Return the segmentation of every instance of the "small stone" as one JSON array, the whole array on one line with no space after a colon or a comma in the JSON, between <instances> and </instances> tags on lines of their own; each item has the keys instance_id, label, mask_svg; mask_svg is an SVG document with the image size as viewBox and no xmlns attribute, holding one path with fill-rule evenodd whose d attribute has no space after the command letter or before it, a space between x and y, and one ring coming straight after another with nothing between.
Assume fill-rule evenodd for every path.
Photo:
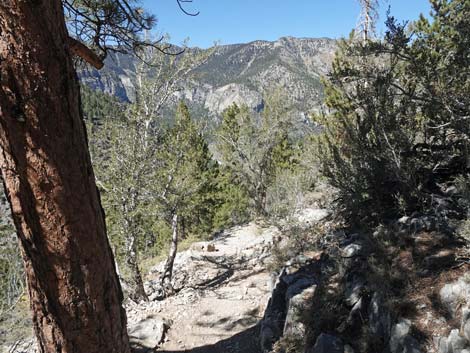
<instances>
[{"instance_id":1,"label":"small stone","mask_svg":"<svg viewBox=\"0 0 470 353\"><path fill-rule=\"evenodd\" d=\"M392 328L391 332L390 343L389 342L391 352L398 352L399 347L402 346L404 339L409 333L411 325L411 324L410 320L406 319L402 319Z\"/></svg>"},{"instance_id":2,"label":"small stone","mask_svg":"<svg viewBox=\"0 0 470 353\"><path fill-rule=\"evenodd\" d=\"M453 330L452 330L447 339L447 342L448 346L452 347L452 352L458 352L460 353L467 345L467 340L459 335L459 330L455 329Z\"/></svg>"},{"instance_id":3,"label":"small stone","mask_svg":"<svg viewBox=\"0 0 470 353\"><path fill-rule=\"evenodd\" d=\"M216 248L215 245L212 244L208 244L207 247L207 252L214 252L218 250Z\"/></svg>"},{"instance_id":4,"label":"small stone","mask_svg":"<svg viewBox=\"0 0 470 353\"><path fill-rule=\"evenodd\" d=\"M365 288L365 283L364 279L360 276L353 276L351 280L346 283L346 289L345 294L346 298L345 300L347 304L351 307L358 302L362 295Z\"/></svg>"},{"instance_id":5,"label":"small stone","mask_svg":"<svg viewBox=\"0 0 470 353\"><path fill-rule=\"evenodd\" d=\"M398 223L403 224L405 225L409 223L410 219L410 217L406 216L401 217L398 221Z\"/></svg>"},{"instance_id":6,"label":"small stone","mask_svg":"<svg viewBox=\"0 0 470 353\"><path fill-rule=\"evenodd\" d=\"M342 256L346 258L350 258L355 257L361 255L362 250L363 248L361 244L354 243L347 245L342 251Z\"/></svg>"},{"instance_id":7,"label":"small stone","mask_svg":"<svg viewBox=\"0 0 470 353\"><path fill-rule=\"evenodd\" d=\"M129 329L129 337L132 344L136 344L142 347L152 349L156 347L163 342L165 334L169 327L167 323L159 318L155 318L151 317L142 320L133 325Z\"/></svg>"},{"instance_id":8,"label":"small stone","mask_svg":"<svg viewBox=\"0 0 470 353\"><path fill-rule=\"evenodd\" d=\"M330 211L329 211L325 209L319 209L307 208L302 210L298 216L298 220L301 224L308 225L314 224L322 220L330 215Z\"/></svg>"}]
</instances>

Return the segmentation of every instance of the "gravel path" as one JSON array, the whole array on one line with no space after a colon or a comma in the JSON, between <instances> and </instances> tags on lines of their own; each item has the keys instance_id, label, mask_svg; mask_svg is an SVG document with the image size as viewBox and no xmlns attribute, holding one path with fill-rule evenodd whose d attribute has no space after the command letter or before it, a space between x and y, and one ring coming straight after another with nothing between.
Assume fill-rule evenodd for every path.
<instances>
[{"instance_id":1,"label":"gravel path","mask_svg":"<svg viewBox=\"0 0 470 353\"><path fill-rule=\"evenodd\" d=\"M234 352L260 353L258 338L258 323L262 317L271 292L271 279L265 265L269 260L269 248L276 233L276 228L264 229L252 223L246 226L232 229L230 233L224 234L209 243L196 243L187 254L182 254L179 259L186 259L184 264L178 264L179 268L187 271L189 277L192 272L199 275L199 279L189 278L190 283L200 283L192 288L185 288L176 295L158 303L158 315L169 321L171 325L164 342L159 348L158 352L230 353Z\"/></svg>"}]
</instances>

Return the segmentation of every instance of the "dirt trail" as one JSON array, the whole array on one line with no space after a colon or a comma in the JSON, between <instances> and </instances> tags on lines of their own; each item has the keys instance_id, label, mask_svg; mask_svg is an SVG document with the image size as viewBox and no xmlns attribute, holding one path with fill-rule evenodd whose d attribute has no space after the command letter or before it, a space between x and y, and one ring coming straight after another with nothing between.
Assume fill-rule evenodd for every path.
<instances>
[{"instance_id":1,"label":"dirt trail","mask_svg":"<svg viewBox=\"0 0 470 353\"><path fill-rule=\"evenodd\" d=\"M155 314L170 322L170 328L166 335L165 342L159 347L158 352L231 353L239 352L254 353L260 352L258 337L258 323L262 317L271 292L271 279L266 267L270 257L270 246L278 231L273 227L264 229L252 223L243 227L234 228L218 237L213 241L193 244L190 250L178 254L175 273L179 273L187 282L184 288L175 295L160 302L155 302L154 308Z\"/></svg>"}]
</instances>

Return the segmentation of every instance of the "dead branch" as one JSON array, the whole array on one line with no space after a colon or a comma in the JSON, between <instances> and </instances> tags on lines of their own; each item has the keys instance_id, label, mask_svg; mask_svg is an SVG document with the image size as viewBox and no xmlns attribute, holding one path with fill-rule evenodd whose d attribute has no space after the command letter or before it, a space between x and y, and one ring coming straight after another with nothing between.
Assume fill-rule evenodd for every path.
<instances>
[{"instance_id":1,"label":"dead branch","mask_svg":"<svg viewBox=\"0 0 470 353\"><path fill-rule=\"evenodd\" d=\"M98 70L100 70L104 66L104 62L89 48L85 45L77 40L69 36L68 41L69 48L72 55L78 56L92 66Z\"/></svg>"}]
</instances>

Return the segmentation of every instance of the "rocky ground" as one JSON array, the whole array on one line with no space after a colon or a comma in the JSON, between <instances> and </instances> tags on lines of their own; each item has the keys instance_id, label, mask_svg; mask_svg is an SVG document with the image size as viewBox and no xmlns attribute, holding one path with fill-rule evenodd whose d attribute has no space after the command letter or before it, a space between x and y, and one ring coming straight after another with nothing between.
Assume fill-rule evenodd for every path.
<instances>
[{"instance_id":1,"label":"rocky ground","mask_svg":"<svg viewBox=\"0 0 470 353\"><path fill-rule=\"evenodd\" d=\"M146 347L159 346L158 351L167 352L187 351L192 352L259 352L258 333L258 324L263 315L271 293L272 281L267 266L271 256L270 252L271 244L279 231L274 227L264 228L254 223L233 229L219 235L213 241L194 243L189 250L179 253L175 261L175 271L174 286L178 293L164 300L137 304L129 302L127 306L131 336L136 346ZM150 280L144 283L151 299L159 294L158 279L162 264L151 270ZM147 330L149 338L142 334L146 326L153 326L156 331ZM165 330L160 329L165 325Z\"/></svg>"},{"instance_id":2,"label":"rocky ground","mask_svg":"<svg viewBox=\"0 0 470 353\"><path fill-rule=\"evenodd\" d=\"M336 353L426 353L470 353L470 297L469 252L466 241L458 237L445 221L433 217L421 216L413 218L405 217L385 227L379 227L371 232L348 232L344 230L327 231L317 243L319 251L316 257L298 256L286 264L277 281L261 325L260 342L264 351L269 352L274 346L275 352Z\"/></svg>"},{"instance_id":3,"label":"rocky ground","mask_svg":"<svg viewBox=\"0 0 470 353\"><path fill-rule=\"evenodd\" d=\"M309 209L299 213L295 229L287 233L274 226L253 223L231 229L214 237L213 241L194 243L189 250L177 254L173 282L176 293L161 301L159 279L163 263L150 270L145 286L151 300L144 303L126 302L131 340L135 352L252 353L407 353L470 353L470 254L467 241L458 237L444 220L426 216L405 217L386 226L360 231L339 228L329 221L325 210ZM6 352L34 352L30 340L9 348ZM291 242L296 239L296 251L292 251ZM305 234L310 237L308 242L303 240Z\"/></svg>"},{"instance_id":4,"label":"rocky ground","mask_svg":"<svg viewBox=\"0 0 470 353\"><path fill-rule=\"evenodd\" d=\"M173 285L177 293L163 300L157 300L161 295L159 277L163 270L163 262L152 269L145 287L151 302L139 304L128 302L127 307L131 339L136 349L142 353L155 346L159 352L169 352L234 353L239 352L254 353L263 352L264 348L260 340L260 335L263 330L266 335L266 329L263 324L278 276L273 270L276 259L272 249L274 244L287 244L286 240L278 227L253 223L230 229L216 236L211 241L194 243L189 250L178 253L175 259ZM307 229L329 215L328 211L321 209L306 209L299 213L296 221L302 228ZM319 254L310 254L315 258ZM301 284L298 289L305 289Z\"/></svg>"}]
</instances>

